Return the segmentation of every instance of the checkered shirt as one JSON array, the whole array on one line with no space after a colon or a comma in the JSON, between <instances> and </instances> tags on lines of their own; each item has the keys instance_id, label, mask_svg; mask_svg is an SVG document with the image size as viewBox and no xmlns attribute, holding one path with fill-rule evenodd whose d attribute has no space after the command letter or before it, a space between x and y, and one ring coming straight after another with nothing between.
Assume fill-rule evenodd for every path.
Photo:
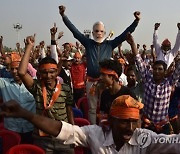
<instances>
[{"instance_id":1,"label":"checkered shirt","mask_svg":"<svg viewBox=\"0 0 180 154\"><path fill-rule=\"evenodd\" d=\"M173 75L168 78L164 79L164 81L160 84L155 84L153 77L152 71L151 69L147 69L147 64L144 63L139 53L138 55L136 55L135 59L140 72L141 72L141 76L144 83L144 107L143 111L144 115L156 124L157 123L163 121L168 121L168 112L170 100L171 90L172 90L172 86L178 81L180 72L180 65L177 65L176 69L173 74Z\"/></svg>"}]
</instances>

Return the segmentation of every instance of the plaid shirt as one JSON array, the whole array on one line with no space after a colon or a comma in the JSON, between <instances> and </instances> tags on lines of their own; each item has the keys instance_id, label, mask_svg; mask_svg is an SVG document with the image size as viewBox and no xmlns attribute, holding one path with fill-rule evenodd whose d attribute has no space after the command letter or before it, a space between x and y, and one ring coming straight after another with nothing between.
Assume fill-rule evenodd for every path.
<instances>
[{"instance_id":1,"label":"plaid shirt","mask_svg":"<svg viewBox=\"0 0 180 154\"><path fill-rule=\"evenodd\" d=\"M143 80L144 84L144 107L143 111L144 115L152 121L152 122L157 123L163 121L168 121L168 112L170 100L170 98L172 87L178 80L179 78L180 69L180 65L177 65L176 69L173 74L173 75L168 78L164 79L164 80L162 83L158 84L155 83L153 79L152 69L147 68L147 64L144 63L139 53L137 56L136 54L136 62L140 72L141 72L141 76Z\"/></svg>"}]
</instances>

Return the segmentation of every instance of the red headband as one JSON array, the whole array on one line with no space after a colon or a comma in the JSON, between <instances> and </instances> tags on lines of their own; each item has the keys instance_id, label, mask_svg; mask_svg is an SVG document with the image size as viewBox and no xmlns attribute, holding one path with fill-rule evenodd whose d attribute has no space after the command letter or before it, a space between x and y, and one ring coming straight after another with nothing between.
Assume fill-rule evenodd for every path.
<instances>
[{"instance_id":1,"label":"red headband","mask_svg":"<svg viewBox=\"0 0 180 154\"><path fill-rule=\"evenodd\" d=\"M110 70L105 68L101 68L100 71L102 73L110 75L114 75L117 79L119 78L117 73L113 70Z\"/></svg>"}]
</instances>

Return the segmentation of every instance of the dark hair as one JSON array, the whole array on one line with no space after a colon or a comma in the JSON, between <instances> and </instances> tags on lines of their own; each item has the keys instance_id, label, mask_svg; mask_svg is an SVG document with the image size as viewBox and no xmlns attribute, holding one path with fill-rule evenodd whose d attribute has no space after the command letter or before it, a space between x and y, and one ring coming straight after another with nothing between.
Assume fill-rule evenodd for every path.
<instances>
[{"instance_id":1,"label":"dark hair","mask_svg":"<svg viewBox=\"0 0 180 154\"><path fill-rule=\"evenodd\" d=\"M71 44L67 42L63 44L63 46L68 45L72 46L71 45Z\"/></svg>"},{"instance_id":2,"label":"dark hair","mask_svg":"<svg viewBox=\"0 0 180 154\"><path fill-rule=\"evenodd\" d=\"M108 60L106 59L101 62L99 62L101 68L104 68L109 69L115 71L118 75L118 77L120 77L122 73L122 66L119 62L118 60L110 60L112 59Z\"/></svg>"},{"instance_id":3,"label":"dark hair","mask_svg":"<svg viewBox=\"0 0 180 154\"><path fill-rule=\"evenodd\" d=\"M165 71L167 70L167 65L164 61L160 60L158 60L154 62L153 67L156 65L162 65Z\"/></svg>"},{"instance_id":4,"label":"dark hair","mask_svg":"<svg viewBox=\"0 0 180 154\"><path fill-rule=\"evenodd\" d=\"M48 64L49 63L58 65L57 64L57 63L54 59L49 56L46 57L40 60L39 64L39 68L42 64Z\"/></svg>"},{"instance_id":5,"label":"dark hair","mask_svg":"<svg viewBox=\"0 0 180 154\"><path fill-rule=\"evenodd\" d=\"M133 71L136 75L137 71L131 64L130 66L128 66L125 72L126 76L128 72L131 71Z\"/></svg>"}]
</instances>

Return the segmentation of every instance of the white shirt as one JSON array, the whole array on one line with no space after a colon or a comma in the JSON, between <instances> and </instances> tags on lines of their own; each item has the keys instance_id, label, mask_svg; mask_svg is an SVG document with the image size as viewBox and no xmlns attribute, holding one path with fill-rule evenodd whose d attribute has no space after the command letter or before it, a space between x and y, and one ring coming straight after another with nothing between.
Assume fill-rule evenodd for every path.
<instances>
[{"instance_id":1,"label":"white shirt","mask_svg":"<svg viewBox=\"0 0 180 154\"><path fill-rule=\"evenodd\" d=\"M123 72L119 78L119 80L123 86L127 86L128 82L127 81L127 77Z\"/></svg>"},{"instance_id":2,"label":"white shirt","mask_svg":"<svg viewBox=\"0 0 180 154\"><path fill-rule=\"evenodd\" d=\"M113 140L112 131L103 132L101 127L96 125L90 125L81 127L74 125L69 124L65 122L62 122L62 128L60 133L58 134L57 139L64 141L64 144L75 144L76 146L80 146L89 147L91 150L92 154L148 154L146 153L153 154L158 154L160 153L165 154L169 153L178 154L180 153L180 143L175 144L163 143L156 143L155 145L153 138L158 136L159 138L160 134L158 135L150 130L138 128L134 131L134 133L129 142L124 144L124 146L119 150L121 151L116 151L115 145ZM139 140L138 136L142 134L147 134L149 135L146 143L143 145L148 145L144 147L140 147L141 140ZM161 134L162 137L170 137L168 138L177 137L180 141L180 135L167 135ZM152 142L147 142L150 141Z\"/></svg>"},{"instance_id":3,"label":"white shirt","mask_svg":"<svg viewBox=\"0 0 180 154\"><path fill-rule=\"evenodd\" d=\"M157 60L161 60L165 62L167 65L168 68L170 65L171 64L178 53L178 51L180 47L180 30L178 30L178 35L177 33L176 41L174 46L171 50L167 51L167 54L164 54L161 48L161 46L158 39L158 30L155 30L153 36L153 45L154 45L157 58Z\"/></svg>"}]
</instances>

